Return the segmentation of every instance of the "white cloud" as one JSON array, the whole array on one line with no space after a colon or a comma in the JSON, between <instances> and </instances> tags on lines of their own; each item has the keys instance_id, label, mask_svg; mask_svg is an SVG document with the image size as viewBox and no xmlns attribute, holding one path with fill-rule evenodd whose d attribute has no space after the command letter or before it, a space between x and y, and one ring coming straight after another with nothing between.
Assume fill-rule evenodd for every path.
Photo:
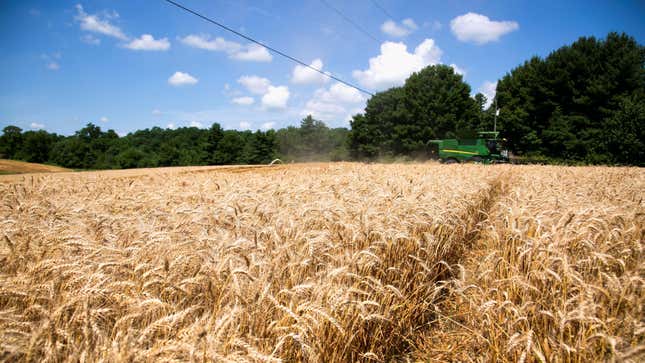
<instances>
[{"instance_id":1,"label":"white cloud","mask_svg":"<svg viewBox=\"0 0 645 363\"><path fill-rule=\"evenodd\" d=\"M149 34L144 34L139 38L134 39L125 45L126 48L134 50L157 51L165 51L170 49L170 43L167 38L163 38L155 40L153 36Z\"/></svg>"},{"instance_id":2,"label":"white cloud","mask_svg":"<svg viewBox=\"0 0 645 363\"><path fill-rule=\"evenodd\" d=\"M273 86L270 81L266 78L253 75L254 76L243 76L238 79L237 82L244 86L248 91L254 94L262 95L261 100L262 106L266 109L283 109L285 108L290 95L289 90L287 86Z\"/></svg>"},{"instance_id":3,"label":"white cloud","mask_svg":"<svg viewBox=\"0 0 645 363\"><path fill-rule=\"evenodd\" d=\"M328 89L324 91L317 94L317 98L318 98L326 102L355 103L361 102L365 100L364 96L356 89L348 86L338 82L334 84Z\"/></svg>"},{"instance_id":4,"label":"white cloud","mask_svg":"<svg viewBox=\"0 0 645 363\"><path fill-rule=\"evenodd\" d=\"M180 38L181 42L189 46L201 49L212 51L216 51L233 52L237 51L242 47L239 43L228 41L221 37L216 38L211 40L209 35L196 35L192 34L182 38Z\"/></svg>"},{"instance_id":5,"label":"white cloud","mask_svg":"<svg viewBox=\"0 0 645 363\"><path fill-rule=\"evenodd\" d=\"M160 110L156 109L155 108L152 112L153 115L157 116L162 114L162 112Z\"/></svg>"},{"instance_id":6,"label":"white cloud","mask_svg":"<svg viewBox=\"0 0 645 363\"><path fill-rule=\"evenodd\" d=\"M333 121L337 121L347 113L347 109L345 107L338 104L324 102L316 99L312 97L306 104L301 114L303 116L311 115L315 118L326 122Z\"/></svg>"},{"instance_id":7,"label":"white cloud","mask_svg":"<svg viewBox=\"0 0 645 363\"><path fill-rule=\"evenodd\" d=\"M485 81L479 89L479 93L480 92L485 95L487 100L484 108L488 108L492 103L496 94L496 90L497 82L495 82Z\"/></svg>"},{"instance_id":8,"label":"white cloud","mask_svg":"<svg viewBox=\"0 0 645 363\"><path fill-rule=\"evenodd\" d=\"M427 66L439 63L442 53L441 49L436 45L433 39L426 39L414 49L414 53L409 53L405 44L400 42L384 42L381 46L381 53L377 56L369 60L369 68L365 70L353 70L353 77L359 81L363 86L375 89L382 89L403 84L406 78L414 72L418 71Z\"/></svg>"},{"instance_id":9,"label":"white cloud","mask_svg":"<svg viewBox=\"0 0 645 363\"><path fill-rule=\"evenodd\" d=\"M94 36L91 34L85 34L81 37L81 41L91 45L99 45L101 41L100 38L98 38Z\"/></svg>"},{"instance_id":10,"label":"white cloud","mask_svg":"<svg viewBox=\"0 0 645 363\"><path fill-rule=\"evenodd\" d=\"M189 74L183 72L177 71L168 79L168 83L174 86L191 85L198 83L198 79L197 79Z\"/></svg>"},{"instance_id":11,"label":"white cloud","mask_svg":"<svg viewBox=\"0 0 645 363\"><path fill-rule=\"evenodd\" d=\"M267 50L267 49L256 44L243 45L236 42L226 40L222 37L218 37L213 39L208 35L200 35L192 34L180 39L181 42L189 46L210 51L219 51L224 52L232 59L247 61L269 62L273 59L271 55Z\"/></svg>"},{"instance_id":12,"label":"white cloud","mask_svg":"<svg viewBox=\"0 0 645 363\"><path fill-rule=\"evenodd\" d=\"M271 83L267 78L259 77L254 75L252 76L243 76L238 79L237 82L244 86L250 92L256 94L265 94L268 90Z\"/></svg>"},{"instance_id":13,"label":"white cloud","mask_svg":"<svg viewBox=\"0 0 645 363\"><path fill-rule=\"evenodd\" d=\"M33 122L30 124L30 128L33 129L42 129L46 126L44 124L35 122Z\"/></svg>"},{"instance_id":14,"label":"white cloud","mask_svg":"<svg viewBox=\"0 0 645 363\"><path fill-rule=\"evenodd\" d=\"M268 62L272 61L272 56L267 49L263 47L256 44L250 44L245 46L239 51L229 54L229 57L233 59L245 61Z\"/></svg>"},{"instance_id":15,"label":"white cloud","mask_svg":"<svg viewBox=\"0 0 645 363\"><path fill-rule=\"evenodd\" d=\"M497 41L502 36L519 28L519 24L514 21L492 21L486 16L479 14L470 12L452 19L450 23L453 34L462 42L472 42L481 45L493 41Z\"/></svg>"},{"instance_id":16,"label":"white cloud","mask_svg":"<svg viewBox=\"0 0 645 363\"><path fill-rule=\"evenodd\" d=\"M466 71L463 69L462 69L455 64L454 63L449 66L452 67L455 73L460 75L465 76L466 75Z\"/></svg>"},{"instance_id":17,"label":"white cloud","mask_svg":"<svg viewBox=\"0 0 645 363\"><path fill-rule=\"evenodd\" d=\"M301 116L311 115L316 118L327 122L332 121L347 120L351 115L350 109L353 111L357 109L361 110L357 105L363 105L366 100L364 96L357 90L338 82L326 89L319 89L315 92L313 97L307 102Z\"/></svg>"},{"instance_id":18,"label":"white cloud","mask_svg":"<svg viewBox=\"0 0 645 363\"><path fill-rule=\"evenodd\" d=\"M292 100L290 99L286 109L277 109L273 110L263 109L256 96L256 104L260 104L259 106L251 107L234 107L229 104L217 105L213 108L196 110L194 109L187 110L177 109L163 109L164 120L164 126L168 121L177 123L176 119L187 123L191 121L198 121L209 127L215 119L225 129L240 129L239 125L240 121L248 122L252 129L260 128L262 124L268 121L276 121L276 127L281 125L280 120L287 122L296 122L301 119L300 110L295 107L291 107Z\"/></svg>"},{"instance_id":19,"label":"white cloud","mask_svg":"<svg viewBox=\"0 0 645 363\"><path fill-rule=\"evenodd\" d=\"M56 71L60 69L60 65L58 61L62 58L62 54L59 52L54 52L56 53L48 54L41 54L41 59L43 59L46 63L45 65L47 69L54 71Z\"/></svg>"},{"instance_id":20,"label":"white cloud","mask_svg":"<svg viewBox=\"0 0 645 363\"><path fill-rule=\"evenodd\" d=\"M274 109L282 109L286 108L286 105L290 96L289 90L287 86L269 86L267 92L263 95L262 100L262 104L265 108Z\"/></svg>"},{"instance_id":21,"label":"white cloud","mask_svg":"<svg viewBox=\"0 0 645 363\"><path fill-rule=\"evenodd\" d=\"M386 34L392 37L404 37L410 34L419 27L415 23L412 19L405 19L399 26L396 22L392 20L388 20L384 22L381 26L381 31Z\"/></svg>"},{"instance_id":22,"label":"white cloud","mask_svg":"<svg viewBox=\"0 0 645 363\"><path fill-rule=\"evenodd\" d=\"M201 122L197 121L191 121L189 125L191 126L189 127L203 128L203 124Z\"/></svg>"},{"instance_id":23,"label":"white cloud","mask_svg":"<svg viewBox=\"0 0 645 363\"><path fill-rule=\"evenodd\" d=\"M232 99L232 103L239 105L243 105L245 106L252 105L255 101L254 97L244 96L242 97L237 97Z\"/></svg>"},{"instance_id":24,"label":"white cloud","mask_svg":"<svg viewBox=\"0 0 645 363\"><path fill-rule=\"evenodd\" d=\"M273 129L275 125L275 122L266 122L262 124L262 129L265 130Z\"/></svg>"},{"instance_id":25,"label":"white cloud","mask_svg":"<svg viewBox=\"0 0 645 363\"><path fill-rule=\"evenodd\" d=\"M418 29L418 25L414 22L414 20L410 18L407 18L402 21L402 23L403 25L412 30L414 30Z\"/></svg>"},{"instance_id":26,"label":"white cloud","mask_svg":"<svg viewBox=\"0 0 645 363\"><path fill-rule=\"evenodd\" d=\"M402 37L406 36L410 33L409 29L406 28L402 26L400 26L395 22L391 20L388 20L382 24L381 27L381 31L386 34L395 37Z\"/></svg>"},{"instance_id":27,"label":"white cloud","mask_svg":"<svg viewBox=\"0 0 645 363\"><path fill-rule=\"evenodd\" d=\"M169 129L175 129L176 127L174 123L170 123L165 126Z\"/></svg>"},{"instance_id":28,"label":"white cloud","mask_svg":"<svg viewBox=\"0 0 645 363\"><path fill-rule=\"evenodd\" d=\"M110 120L105 116L102 117L98 120L103 123L106 123Z\"/></svg>"},{"instance_id":29,"label":"white cloud","mask_svg":"<svg viewBox=\"0 0 645 363\"><path fill-rule=\"evenodd\" d=\"M435 20L431 22L424 22L423 26L426 27L430 27L432 31L436 32L442 29L443 25L440 21L436 20Z\"/></svg>"},{"instance_id":30,"label":"white cloud","mask_svg":"<svg viewBox=\"0 0 645 363\"><path fill-rule=\"evenodd\" d=\"M239 121L239 128L242 129L246 130L251 128L251 123L245 121L241 121L240 123Z\"/></svg>"},{"instance_id":31,"label":"white cloud","mask_svg":"<svg viewBox=\"0 0 645 363\"><path fill-rule=\"evenodd\" d=\"M128 40L127 36L122 32L120 28L112 24L106 19L102 19L96 14L91 15L86 13L81 4L76 4L77 14L75 18L80 24L81 29L87 31L98 33L116 38L122 40ZM117 15L112 15L112 17L118 17L118 13Z\"/></svg>"},{"instance_id":32,"label":"white cloud","mask_svg":"<svg viewBox=\"0 0 645 363\"><path fill-rule=\"evenodd\" d=\"M291 80L292 83L299 84L317 84L326 83L330 78L307 67L300 65L296 65L293 70ZM312 67L319 70L323 70L323 63L321 59L314 59L310 65Z\"/></svg>"}]
</instances>

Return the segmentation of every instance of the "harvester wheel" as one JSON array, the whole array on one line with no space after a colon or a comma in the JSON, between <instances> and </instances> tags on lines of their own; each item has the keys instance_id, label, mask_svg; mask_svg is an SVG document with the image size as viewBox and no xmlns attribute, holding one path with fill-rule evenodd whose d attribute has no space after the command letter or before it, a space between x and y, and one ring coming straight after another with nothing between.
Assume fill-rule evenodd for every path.
<instances>
[{"instance_id":1,"label":"harvester wheel","mask_svg":"<svg viewBox=\"0 0 645 363\"><path fill-rule=\"evenodd\" d=\"M444 162L446 164L452 164L459 163L458 160L457 160L453 158L447 158L449 159L445 159Z\"/></svg>"},{"instance_id":2,"label":"harvester wheel","mask_svg":"<svg viewBox=\"0 0 645 363\"><path fill-rule=\"evenodd\" d=\"M472 163L480 164L484 161L483 160L482 158L478 156L475 156L471 158L470 157L469 162Z\"/></svg>"}]
</instances>

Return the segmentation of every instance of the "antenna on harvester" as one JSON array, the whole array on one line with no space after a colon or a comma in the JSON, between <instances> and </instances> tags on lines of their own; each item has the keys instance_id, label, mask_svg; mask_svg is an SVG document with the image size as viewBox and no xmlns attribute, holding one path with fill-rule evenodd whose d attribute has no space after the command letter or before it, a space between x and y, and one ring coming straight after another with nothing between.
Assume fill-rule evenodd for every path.
<instances>
[{"instance_id":1,"label":"antenna on harvester","mask_svg":"<svg viewBox=\"0 0 645 363\"><path fill-rule=\"evenodd\" d=\"M497 99L495 96L495 109L494 126L494 130L492 131L496 132L496 121L498 116L500 112L499 108L497 108Z\"/></svg>"}]
</instances>

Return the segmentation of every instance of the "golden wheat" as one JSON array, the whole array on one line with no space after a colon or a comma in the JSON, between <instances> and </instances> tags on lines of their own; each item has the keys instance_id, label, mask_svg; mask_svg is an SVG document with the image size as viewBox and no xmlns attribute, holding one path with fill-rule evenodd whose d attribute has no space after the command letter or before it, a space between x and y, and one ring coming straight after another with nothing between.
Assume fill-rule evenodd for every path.
<instances>
[{"instance_id":1,"label":"golden wheat","mask_svg":"<svg viewBox=\"0 0 645 363\"><path fill-rule=\"evenodd\" d=\"M412 164L402 165L312 164L253 168L181 168L131 172L86 173L13 178L0 185L0 361L83 361L380 362L413 360L512 361L547 361L640 360L645 350L643 241L645 172L634 168L507 166Z\"/></svg>"}]
</instances>

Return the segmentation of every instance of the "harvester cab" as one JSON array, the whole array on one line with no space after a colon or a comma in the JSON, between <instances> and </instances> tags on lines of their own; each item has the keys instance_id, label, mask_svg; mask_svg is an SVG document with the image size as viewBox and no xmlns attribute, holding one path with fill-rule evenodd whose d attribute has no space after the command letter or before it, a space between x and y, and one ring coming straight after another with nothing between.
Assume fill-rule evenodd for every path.
<instances>
[{"instance_id":1,"label":"harvester cab","mask_svg":"<svg viewBox=\"0 0 645 363\"><path fill-rule=\"evenodd\" d=\"M439 160L443 163L455 163L468 162L488 164L497 163L505 163L509 161L508 152L505 148L504 139L499 138L499 132L495 131L482 131L477 133L477 138L448 139L438 140L432 140L428 143L435 144L438 151Z\"/></svg>"}]
</instances>

